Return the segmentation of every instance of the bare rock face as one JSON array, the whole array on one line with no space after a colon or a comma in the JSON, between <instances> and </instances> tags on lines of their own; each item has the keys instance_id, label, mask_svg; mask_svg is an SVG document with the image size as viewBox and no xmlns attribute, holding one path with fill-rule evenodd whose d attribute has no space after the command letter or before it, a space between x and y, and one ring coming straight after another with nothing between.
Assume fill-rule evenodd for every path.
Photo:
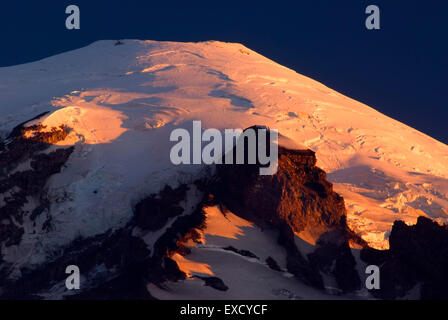
<instances>
[{"instance_id":1,"label":"bare rock face","mask_svg":"<svg viewBox=\"0 0 448 320\"><path fill-rule=\"evenodd\" d=\"M155 231L165 226L168 220L181 214L184 210L178 203L184 199L187 188L185 184L174 190L171 187L167 186L157 195L152 195L144 199L137 204L134 211L134 218L136 219L136 223L139 227L149 231Z\"/></svg>"},{"instance_id":2,"label":"bare rock face","mask_svg":"<svg viewBox=\"0 0 448 320\"><path fill-rule=\"evenodd\" d=\"M280 147L279 149L278 170L276 174L271 176L263 176L258 174L258 167L249 165L222 165L218 167L218 175L222 183L219 194L224 198L228 199L230 203L237 202L256 216L275 225L280 225L284 222L288 224L295 233L306 231L316 240L325 232L335 229L346 229L346 212L343 198L333 191L331 183L327 181L325 172L316 166L316 160L314 152L310 150L290 150Z\"/></svg>"},{"instance_id":3,"label":"bare rock face","mask_svg":"<svg viewBox=\"0 0 448 320\"><path fill-rule=\"evenodd\" d=\"M315 153L310 150L291 150L279 146L278 153L278 169L276 174L270 176L266 175L259 175L259 165L218 165L218 181L215 192L218 199L234 213L241 216L250 218L264 226L273 227L279 231L279 242L288 251L287 264L288 271L306 283L319 288L324 286L320 272L329 274L335 278L343 292L351 292L360 288L360 279L355 269L356 262L349 247L349 241L360 246L366 246L365 242L350 231L346 224L346 211L343 198L333 191L332 184L326 180L326 173L316 166L316 160ZM316 243L316 251L305 258L297 248L294 239L298 234L305 235L307 239ZM335 269L329 270L330 266L336 265Z\"/></svg>"},{"instance_id":4,"label":"bare rock face","mask_svg":"<svg viewBox=\"0 0 448 320\"><path fill-rule=\"evenodd\" d=\"M313 267L328 275L333 277L335 281L342 293L348 293L361 289L361 280L355 268L356 264L356 261L352 254L350 247L343 230L334 230L324 233L319 239L316 244L316 249L310 254L308 256L310 263Z\"/></svg>"},{"instance_id":5,"label":"bare rock face","mask_svg":"<svg viewBox=\"0 0 448 320\"><path fill-rule=\"evenodd\" d=\"M185 276L174 261L168 258L167 253L176 248L176 242L179 237L201 222L201 211L196 211L190 216L180 217L163 233L150 250L142 237L135 234L137 228L142 236L153 229L153 225L141 216L146 215L150 218L153 213L157 219L157 214L161 208L166 212L179 207L179 202L184 199L187 186L182 185L175 189L166 188L156 195L152 195L140 202L135 210L135 214L125 227L92 237L78 239L61 249L61 254L36 268L21 270L22 275L18 280L5 280L0 291L0 299L42 299L41 293L50 292L52 288L63 285L66 278L65 269L67 265L77 265L85 276L82 290L71 295L64 289L60 294L53 292L54 298L75 299L153 299L145 287L148 282L158 283L183 279ZM142 205L148 202L155 204L150 207ZM181 215L184 210L177 210L177 216ZM159 201L152 202L155 198Z\"/></svg>"},{"instance_id":6,"label":"bare rock face","mask_svg":"<svg viewBox=\"0 0 448 320\"><path fill-rule=\"evenodd\" d=\"M382 251L366 248L361 252L361 258L368 263L378 265L381 271L380 284L380 290L372 290L372 294L382 299L393 299L405 297L411 289L415 288L421 299L447 299L448 277L448 226L440 225L436 222L424 217L419 217L416 225L410 226L401 221L396 221L393 226L390 237L390 250Z\"/></svg>"},{"instance_id":7,"label":"bare rock face","mask_svg":"<svg viewBox=\"0 0 448 320\"><path fill-rule=\"evenodd\" d=\"M64 139L68 133L68 128L62 126L58 128L53 128L49 131L42 131L45 127L39 126L26 127L22 124L15 128L4 142L0 146L0 243L7 247L19 243L24 231L22 226L25 216L29 217L31 221L44 212L47 205L42 189L50 176L59 172L73 150L73 147L67 148L58 148L50 152L44 152L53 144ZM35 198L40 204L30 211L23 209L29 198ZM49 227L50 220L44 227ZM20 170L21 163L25 169Z\"/></svg>"}]
</instances>

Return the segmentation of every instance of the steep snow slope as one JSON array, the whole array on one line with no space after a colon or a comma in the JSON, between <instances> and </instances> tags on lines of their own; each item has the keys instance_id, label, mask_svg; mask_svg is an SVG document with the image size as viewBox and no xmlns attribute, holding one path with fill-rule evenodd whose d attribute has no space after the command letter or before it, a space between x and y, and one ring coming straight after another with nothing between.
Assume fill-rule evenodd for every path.
<instances>
[{"instance_id":1,"label":"steep snow slope","mask_svg":"<svg viewBox=\"0 0 448 320\"><path fill-rule=\"evenodd\" d=\"M219 206L212 206L205 209L206 219L206 227L203 231L197 230L201 235L200 245L190 240L185 244L192 252L185 257L177 253L171 257L187 275L186 281L164 283L166 287L162 289L152 284L148 284L148 290L156 297L160 299L211 299L225 299L229 297L233 299L293 299L342 299L336 296L331 295L297 281L293 281L294 275L286 271L286 250L276 242L277 235L271 230L262 230L253 223L228 212L224 215ZM217 290L211 287L204 286L202 277L217 277L223 277L225 290ZM271 259L278 269L274 271L265 260ZM239 252L237 248L244 248L244 252ZM238 271L238 277L235 276L236 267ZM360 293L352 298L359 298Z\"/></svg>"},{"instance_id":2,"label":"steep snow slope","mask_svg":"<svg viewBox=\"0 0 448 320\"><path fill-rule=\"evenodd\" d=\"M350 226L372 245L378 248L387 248L387 235L394 220L401 219L414 224L419 214L446 221L448 216L448 147L437 141L368 107L272 61L239 44L216 42L182 43L128 40L118 47L111 41L99 41L87 47L28 64L0 69L0 132L3 137L16 125L46 111L50 113L32 124L41 123L48 129L64 124L71 129L69 136L58 144L76 146L64 170L51 178L47 188L56 228L37 242L27 234L19 245L6 249L5 261L15 261L18 256L33 256L32 263L45 257L48 244L65 244L79 236L90 236L126 224L132 213L132 205L144 196L157 191L167 183L174 186L208 172L201 166L173 166L169 160L169 134L176 126L191 129L193 120L201 120L204 128L245 128L255 124L267 125L292 141L316 151L319 166L329 173L328 178L335 183L335 190L345 198ZM33 230L32 226L27 226L30 235Z\"/></svg>"}]
</instances>

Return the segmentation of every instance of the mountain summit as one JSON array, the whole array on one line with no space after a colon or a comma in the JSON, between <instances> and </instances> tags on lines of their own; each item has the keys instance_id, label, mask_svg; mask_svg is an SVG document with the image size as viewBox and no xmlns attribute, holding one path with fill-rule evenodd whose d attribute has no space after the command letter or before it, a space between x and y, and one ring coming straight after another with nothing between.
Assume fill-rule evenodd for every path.
<instances>
[{"instance_id":1,"label":"mountain summit","mask_svg":"<svg viewBox=\"0 0 448 320\"><path fill-rule=\"evenodd\" d=\"M210 195L203 188L204 181L214 176L214 167L201 165L175 165L170 162L170 133L177 128L191 129L192 121L200 120L204 128L229 129L262 125L279 131L279 144L288 155L295 150L312 149L315 163L307 165L320 177L303 176L299 181L312 183L318 197L321 186L330 197L328 207L338 206L338 219L343 215L343 225L359 243L378 249L388 249L390 231L396 219L414 225L420 215L442 222L448 221L448 152L448 146L294 71L282 66L239 44L213 41L193 43L124 40L116 47L113 41L100 41L83 48L27 64L0 69L0 160L2 164L0 180L0 230L7 230L0 235L2 272L11 281L55 259L61 259L61 250L75 250L76 244L89 239L90 244L106 237L138 236L153 254L178 218L177 209L185 217L199 210L214 223L198 231L235 238L255 222L236 215L216 202L203 201ZM185 275L203 274L205 283L222 289L227 287L205 263L193 264L177 252L170 257ZM148 229L132 222L139 217L135 210L147 202L164 208L166 199L171 199L170 215L157 221ZM296 234L301 244L298 250L312 251L311 247L320 245L309 229L307 234ZM266 257L272 268L287 271L282 257ZM262 237L257 229L248 232L249 242ZM229 245L228 251L241 255L240 248ZM161 298L165 295L156 285L153 289ZM278 180L288 186L287 173ZM295 165L288 162L284 167L292 171ZM245 259L256 259L245 251ZM188 235L198 226L192 223ZM319 221L319 228L329 227ZM314 284L321 282L314 274Z\"/></svg>"}]
</instances>

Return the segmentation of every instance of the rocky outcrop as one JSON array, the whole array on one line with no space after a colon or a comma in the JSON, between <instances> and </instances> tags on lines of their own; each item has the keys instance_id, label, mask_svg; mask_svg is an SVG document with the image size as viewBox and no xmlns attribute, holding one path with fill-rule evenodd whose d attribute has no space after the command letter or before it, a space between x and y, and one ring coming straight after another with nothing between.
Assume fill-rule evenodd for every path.
<instances>
[{"instance_id":1,"label":"rocky outcrop","mask_svg":"<svg viewBox=\"0 0 448 320\"><path fill-rule=\"evenodd\" d=\"M370 291L374 296L384 299L394 299L406 297L412 289L416 289L421 299L448 299L447 289L448 285L448 226L440 225L436 222L424 217L419 217L416 225L410 226L401 221L395 221L389 238L390 250L382 251L366 248L361 252L361 259L370 264L380 266L380 289Z\"/></svg>"},{"instance_id":2,"label":"rocky outcrop","mask_svg":"<svg viewBox=\"0 0 448 320\"><path fill-rule=\"evenodd\" d=\"M257 259L259 260L259 257L258 257L253 253L247 250L234 248L233 246L226 246L228 247L224 247L223 250L230 251L234 252L235 253L245 257Z\"/></svg>"},{"instance_id":3,"label":"rocky outcrop","mask_svg":"<svg viewBox=\"0 0 448 320\"><path fill-rule=\"evenodd\" d=\"M220 202L230 209L233 213L257 222L263 227L267 226L275 228L279 233L279 243L283 245L288 252L287 261L287 267L289 271L304 282L322 289L324 285L320 272L329 273L335 277L342 291L349 292L359 289L360 285L360 279L355 269L356 263L349 246L349 242L355 243L361 246L366 246L365 242L350 231L346 223L346 211L343 198L333 191L332 184L326 180L326 173L316 166L316 160L315 153L310 150L291 150L279 146L278 153L278 169L276 175L259 175L259 165L218 165L217 175L219 182L215 187L214 191ZM294 238L300 234L305 234L308 240L316 241L316 251L308 257L304 257L297 248ZM330 266L335 266L330 271Z\"/></svg>"},{"instance_id":4,"label":"rocky outcrop","mask_svg":"<svg viewBox=\"0 0 448 320\"><path fill-rule=\"evenodd\" d=\"M194 229L202 225L205 217L202 211L202 203L206 202L205 198L197 203L197 207L189 214L185 213L179 202L185 199L186 193L193 185L181 185L176 188L166 187L158 193L141 200L134 209L134 216L125 228L114 236L115 240L98 247L94 250L97 260L96 265L110 259L110 254L117 259L112 263L107 265L107 271L108 275L100 286L93 285L81 293L66 298L76 299L154 299L146 289L146 284L151 282L158 286L163 286L163 282L183 280L186 276L179 268L176 262L169 257L175 252L182 252L179 239L195 238ZM154 215L156 223L161 223L157 215L167 211L176 212L169 215L175 220L160 236L153 245L152 252L143 240L145 233L153 231L153 225L147 221ZM217 278L203 278L205 284L220 290L226 290L223 282ZM139 250L129 250L121 244L136 243ZM128 260L119 259L121 250L127 250ZM91 257L78 254L77 259L91 261ZM203 181L196 181L193 187L200 187ZM86 270L93 270L95 265L90 265ZM127 292L120 291L124 286ZM138 235L134 234L138 228ZM106 239L111 237L105 236Z\"/></svg>"},{"instance_id":5,"label":"rocky outcrop","mask_svg":"<svg viewBox=\"0 0 448 320\"><path fill-rule=\"evenodd\" d=\"M282 270L278 264L276 260L271 257L268 257L266 260L266 262L269 267L270 268L275 271L281 272Z\"/></svg>"},{"instance_id":6,"label":"rocky outcrop","mask_svg":"<svg viewBox=\"0 0 448 320\"><path fill-rule=\"evenodd\" d=\"M64 269L70 265L78 266L87 281L82 283L83 287L90 287L101 288L109 279L114 278L115 283L120 283L121 270L125 269L129 272L126 277L130 288L132 284L142 285L142 279L138 276L142 274L141 268L146 267L142 262L148 258L149 252L142 240L132 236L129 228L120 230L89 238L76 240L66 248L62 248L59 255L36 268L30 269L22 269L20 278L16 280L7 280L3 285L3 292L0 296L1 299L39 299L41 293L50 292L52 287L64 282L67 276ZM136 277L139 280L137 284Z\"/></svg>"},{"instance_id":7,"label":"rocky outcrop","mask_svg":"<svg viewBox=\"0 0 448 320\"><path fill-rule=\"evenodd\" d=\"M33 221L44 212L48 204L42 191L49 177L54 174L59 172L73 151L73 147L67 148L57 148L51 152L46 151L53 144L66 138L69 129L63 126L46 131L44 126L39 125L27 127L22 124L15 128L0 147L0 243L8 247L19 243L24 232L23 226L25 215ZM38 204L32 211L25 210L24 206L30 198L34 198ZM43 226L48 227L49 221ZM19 166L23 165L23 171Z\"/></svg>"},{"instance_id":8,"label":"rocky outcrop","mask_svg":"<svg viewBox=\"0 0 448 320\"><path fill-rule=\"evenodd\" d=\"M185 193L187 188L186 185L182 185L182 186L173 190L171 187L167 186L160 192L156 195L152 195L140 201L136 206L134 212L134 218L136 221L136 225L145 230L150 231L155 231L160 229L166 224L168 220L181 214L184 210L179 204L185 197Z\"/></svg>"},{"instance_id":9,"label":"rocky outcrop","mask_svg":"<svg viewBox=\"0 0 448 320\"><path fill-rule=\"evenodd\" d=\"M291 150L279 147L278 172L274 175L259 175L258 166L254 165L218 165L218 176L221 182L218 187L217 195L225 201L229 208L242 206L254 216L275 226L279 226L285 223L296 233L306 232L316 240L325 232L336 229L347 230L346 221L346 212L343 198L333 191L331 183L327 181L325 172L316 166L316 160L314 152L310 150Z\"/></svg>"},{"instance_id":10,"label":"rocky outcrop","mask_svg":"<svg viewBox=\"0 0 448 320\"><path fill-rule=\"evenodd\" d=\"M195 277L203 280L205 286L209 286L217 290L222 291L226 291L229 289L227 285L223 282L223 280L217 277L205 277L195 276Z\"/></svg>"},{"instance_id":11,"label":"rocky outcrop","mask_svg":"<svg viewBox=\"0 0 448 320\"><path fill-rule=\"evenodd\" d=\"M313 253L309 254L308 257L311 265L322 272L333 277L335 281L342 293L348 293L361 289L361 280L356 268L356 261L352 253L345 235L342 230L334 230L324 233L319 239L316 244L316 248Z\"/></svg>"},{"instance_id":12,"label":"rocky outcrop","mask_svg":"<svg viewBox=\"0 0 448 320\"><path fill-rule=\"evenodd\" d=\"M151 217L154 212L155 217L161 208L167 211L182 208L178 205L185 197L188 186L182 185L174 189L167 187L157 194L144 199L135 207L135 214L125 227L115 231L110 231L94 237L78 239L62 249L58 256L34 269L21 269L22 276L17 280L7 280L1 285L0 298L7 299L42 298L41 294L51 290L55 286L63 284L66 278L65 269L68 265L77 265L84 276L83 290L72 295L64 289L58 298L75 299L153 299L146 289L146 285L149 281L159 285L165 281L176 281L185 278L185 274L179 269L175 261L171 260L168 253L177 249L176 243L179 237L186 234L192 228L201 224L203 217L200 210L195 210L191 215L181 216L183 210L176 210L178 218L159 238L153 246L152 251L143 239L146 232L152 232L153 228L143 216ZM154 207L146 207L142 205L156 199ZM139 235L135 235L137 228Z\"/></svg>"}]
</instances>

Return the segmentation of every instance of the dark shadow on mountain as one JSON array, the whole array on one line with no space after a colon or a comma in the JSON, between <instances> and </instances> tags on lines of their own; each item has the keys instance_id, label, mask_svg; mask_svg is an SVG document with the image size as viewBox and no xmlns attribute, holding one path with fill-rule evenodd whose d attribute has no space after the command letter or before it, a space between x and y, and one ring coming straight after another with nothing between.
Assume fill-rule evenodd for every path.
<instances>
[{"instance_id":1,"label":"dark shadow on mountain","mask_svg":"<svg viewBox=\"0 0 448 320\"><path fill-rule=\"evenodd\" d=\"M221 98L228 99L230 100L230 104L238 108L238 109L243 111L249 109L254 108L252 101L243 97L238 96L228 92L224 90L214 90L209 93L209 96L217 98Z\"/></svg>"}]
</instances>

